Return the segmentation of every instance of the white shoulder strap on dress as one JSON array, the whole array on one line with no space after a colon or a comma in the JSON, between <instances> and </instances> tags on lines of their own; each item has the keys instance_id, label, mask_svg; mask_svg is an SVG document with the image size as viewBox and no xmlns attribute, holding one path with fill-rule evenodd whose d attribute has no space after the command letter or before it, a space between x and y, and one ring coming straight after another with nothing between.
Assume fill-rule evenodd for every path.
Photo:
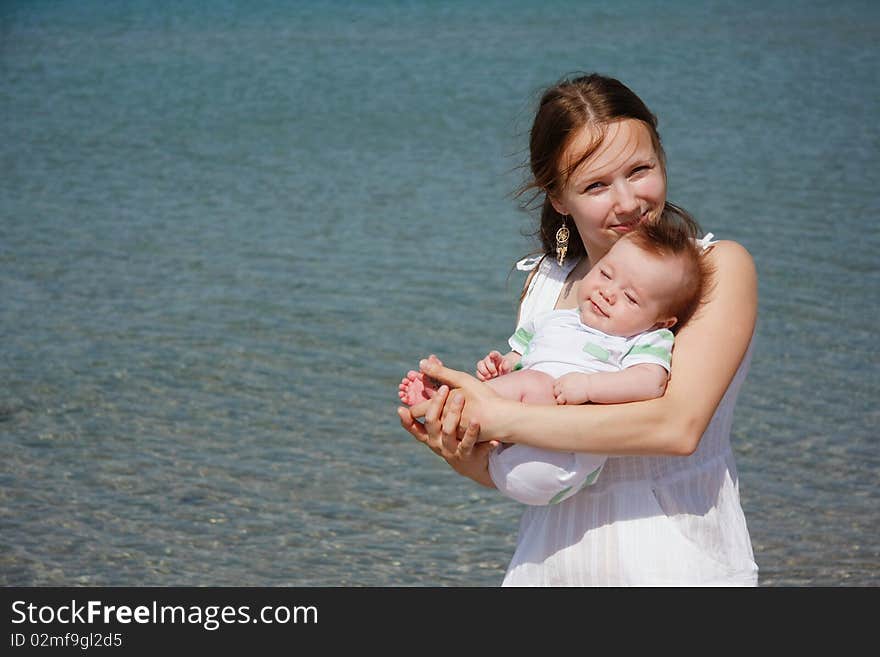
<instances>
[{"instance_id":1,"label":"white shoulder strap on dress","mask_svg":"<svg viewBox=\"0 0 880 657\"><path fill-rule=\"evenodd\" d=\"M517 262L516 265L517 269L521 271L531 271L539 264L544 255L537 255L535 256L529 256Z\"/></svg>"},{"instance_id":2,"label":"white shoulder strap on dress","mask_svg":"<svg viewBox=\"0 0 880 657\"><path fill-rule=\"evenodd\" d=\"M707 250L711 246L717 242L717 240L714 240L714 234L710 232L696 242L703 252Z\"/></svg>"},{"instance_id":3,"label":"white shoulder strap on dress","mask_svg":"<svg viewBox=\"0 0 880 657\"><path fill-rule=\"evenodd\" d=\"M535 258L526 258L517 263L517 268L527 272L539 267L532 276L520 307L518 325L522 324L541 313L550 311L554 308L563 284L568 275L577 263L577 259L569 259L561 268L556 262L555 258L539 256Z\"/></svg>"}]
</instances>

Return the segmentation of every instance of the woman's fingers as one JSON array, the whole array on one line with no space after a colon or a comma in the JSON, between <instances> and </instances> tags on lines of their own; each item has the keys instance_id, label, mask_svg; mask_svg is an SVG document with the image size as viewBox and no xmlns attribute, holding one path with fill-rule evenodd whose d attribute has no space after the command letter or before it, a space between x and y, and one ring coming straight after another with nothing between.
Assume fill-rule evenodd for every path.
<instances>
[{"instance_id":1,"label":"woman's fingers","mask_svg":"<svg viewBox=\"0 0 880 657\"><path fill-rule=\"evenodd\" d=\"M428 440L427 433L423 425L417 421L408 408L404 407L398 407L397 411L400 418L401 426L415 438L422 443L427 443Z\"/></svg>"},{"instance_id":2,"label":"woman's fingers","mask_svg":"<svg viewBox=\"0 0 880 657\"><path fill-rule=\"evenodd\" d=\"M409 407L409 411L410 411L414 418L419 418L424 417L427 411L431 404L431 400L426 400Z\"/></svg>"},{"instance_id":3,"label":"woman's fingers","mask_svg":"<svg viewBox=\"0 0 880 657\"><path fill-rule=\"evenodd\" d=\"M472 457L474 447L479 436L479 424L475 422L470 422L467 427L460 443L456 451L456 456L462 459L469 459Z\"/></svg>"},{"instance_id":4,"label":"woman's fingers","mask_svg":"<svg viewBox=\"0 0 880 657\"><path fill-rule=\"evenodd\" d=\"M453 393L448 403L444 408L441 426L441 437L445 453L454 454L458 446L458 429L460 421L461 413L464 403L463 396L459 393Z\"/></svg>"},{"instance_id":5,"label":"woman's fingers","mask_svg":"<svg viewBox=\"0 0 880 657\"><path fill-rule=\"evenodd\" d=\"M439 361L432 359L425 359L420 362L420 370L429 376L452 388L463 387L479 382L475 378L461 371L450 369L438 364Z\"/></svg>"},{"instance_id":6,"label":"woman's fingers","mask_svg":"<svg viewBox=\"0 0 880 657\"><path fill-rule=\"evenodd\" d=\"M428 443L435 451L442 446L441 427L441 414L445 406L449 390L448 386L441 386L430 400L426 411L424 424L428 437Z\"/></svg>"},{"instance_id":7,"label":"woman's fingers","mask_svg":"<svg viewBox=\"0 0 880 657\"><path fill-rule=\"evenodd\" d=\"M424 414L425 420L422 424L415 419L420 416L414 412L413 408L399 407L398 412L402 427L418 440L426 445L439 455L444 457L444 442L441 432L442 427L440 416L446 400L449 390L447 386L442 386L428 403Z\"/></svg>"}]
</instances>

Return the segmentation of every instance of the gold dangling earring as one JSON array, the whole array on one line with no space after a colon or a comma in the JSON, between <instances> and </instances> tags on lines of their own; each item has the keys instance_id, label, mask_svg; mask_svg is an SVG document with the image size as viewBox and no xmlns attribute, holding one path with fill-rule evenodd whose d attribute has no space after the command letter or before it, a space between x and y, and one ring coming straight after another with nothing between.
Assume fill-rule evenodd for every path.
<instances>
[{"instance_id":1,"label":"gold dangling earring","mask_svg":"<svg viewBox=\"0 0 880 657\"><path fill-rule=\"evenodd\" d=\"M563 265L568 247L570 232L566 225L566 217L563 217L563 224L557 231L555 236L556 240L557 261L560 267Z\"/></svg>"}]
</instances>

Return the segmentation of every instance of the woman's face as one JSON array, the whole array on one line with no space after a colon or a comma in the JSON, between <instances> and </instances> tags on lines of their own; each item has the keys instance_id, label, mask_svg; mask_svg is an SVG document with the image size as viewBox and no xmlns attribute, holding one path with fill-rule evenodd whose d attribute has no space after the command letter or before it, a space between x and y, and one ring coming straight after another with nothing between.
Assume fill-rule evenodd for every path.
<instances>
[{"instance_id":1,"label":"woman's face","mask_svg":"<svg viewBox=\"0 0 880 657\"><path fill-rule=\"evenodd\" d=\"M633 118L608 123L605 136L595 152L572 173L561 193L550 198L558 213L572 217L592 262L602 258L619 237L629 232L642 221L656 219L662 211L666 198L666 177L661 160L653 145L648 127ZM592 134L589 127L584 127L572 140L563 155L561 165L563 169L576 161L592 142Z\"/></svg>"}]
</instances>

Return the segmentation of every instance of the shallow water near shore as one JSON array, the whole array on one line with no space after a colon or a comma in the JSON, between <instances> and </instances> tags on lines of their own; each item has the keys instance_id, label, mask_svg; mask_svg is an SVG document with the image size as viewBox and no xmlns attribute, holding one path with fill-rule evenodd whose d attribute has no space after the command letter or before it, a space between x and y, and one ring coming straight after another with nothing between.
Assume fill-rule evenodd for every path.
<instances>
[{"instance_id":1,"label":"shallow water near shore","mask_svg":"<svg viewBox=\"0 0 880 657\"><path fill-rule=\"evenodd\" d=\"M709 2L694 10L637 0L597 8L581 2L375 2L289 3L5 2L0 12L0 329L0 585L497 586L513 551L519 506L460 478L398 427L396 387L402 375L429 352L465 370L513 330L521 277L510 265L531 249L531 218L510 195L519 184L530 115L539 89L571 71L598 70L627 82L658 115L668 161L671 200L688 208L716 238L740 240L754 255L760 278L760 317L752 368L737 409L733 438L743 502L763 585L880 585L877 482L880 381L875 341L880 275L878 85L880 7L873 3Z\"/></svg>"}]
</instances>

